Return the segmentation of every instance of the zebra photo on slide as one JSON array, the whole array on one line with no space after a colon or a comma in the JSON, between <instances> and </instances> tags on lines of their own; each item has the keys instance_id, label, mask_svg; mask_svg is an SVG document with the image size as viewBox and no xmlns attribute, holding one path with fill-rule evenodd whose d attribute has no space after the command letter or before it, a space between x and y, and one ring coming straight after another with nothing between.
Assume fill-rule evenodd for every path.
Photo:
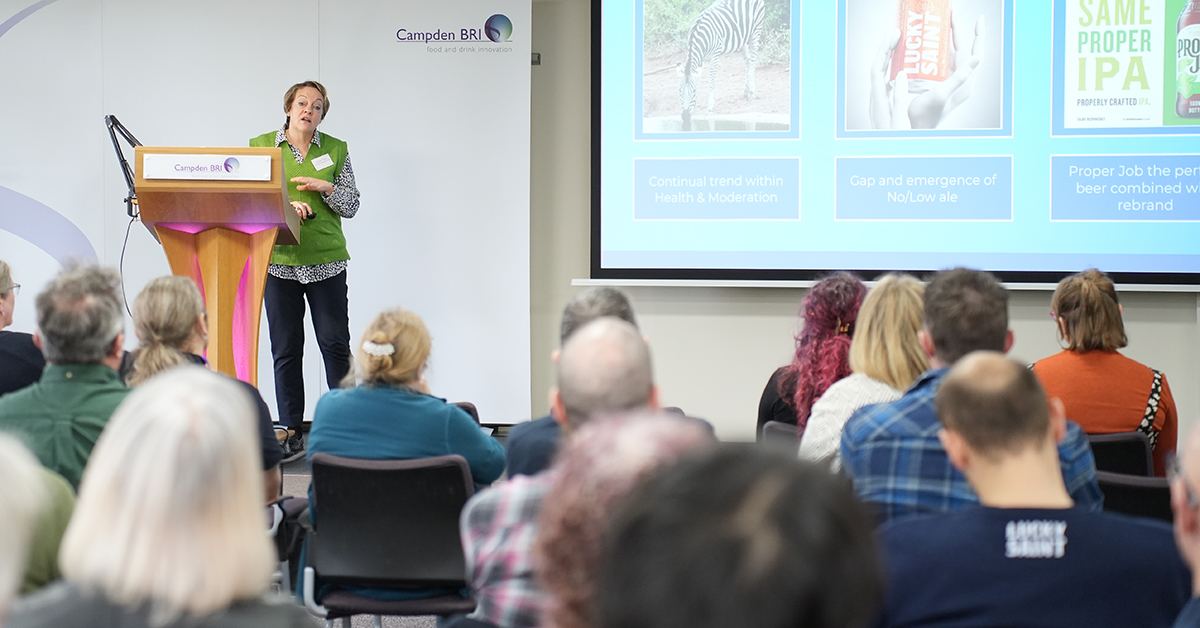
<instances>
[{"instance_id":1,"label":"zebra photo on slide","mask_svg":"<svg viewBox=\"0 0 1200 628\"><path fill-rule=\"evenodd\" d=\"M740 130L786 130L790 124L791 98L791 0L643 0L643 128L645 132ZM720 67L721 56L739 52L744 56L744 69L728 62L724 68ZM697 111L697 99L706 102L704 111Z\"/></svg>"},{"instance_id":2,"label":"zebra photo on slide","mask_svg":"<svg viewBox=\"0 0 1200 628\"><path fill-rule=\"evenodd\" d=\"M745 86L743 96L747 101L755 99L754 75L762 29L765 19L765 5L763 0L718 0L697 17L689 32L686 62L678 67L681 78L679 91L682 108L682 127L684 131L691 131L691 119L696 99L697 76L704 65L708 65L709 83L707 113L711 115L714 109L716 79L720 55L740 50L744 52L745 66Z\"/></svg>"}]
</instances>

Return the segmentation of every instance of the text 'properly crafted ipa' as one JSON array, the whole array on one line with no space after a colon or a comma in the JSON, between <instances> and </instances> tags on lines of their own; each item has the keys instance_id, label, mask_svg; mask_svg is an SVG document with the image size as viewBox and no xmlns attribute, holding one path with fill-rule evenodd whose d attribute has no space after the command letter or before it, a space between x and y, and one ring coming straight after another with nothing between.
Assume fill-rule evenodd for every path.
<instances>
[{"instance_id":1,"label":"text 'properly crafted ipa'","mask_svg":"<svg viewBox=\"0 0 1200 628\"><path fill-rule=\"evenodd\" d=\"M901 37L893 52L890 71L890 78L892 82L902 69L907 72L909 93L916 94L927 92L935 83L943 82L949 77L952 42L950 0L899 0L899 26Z\"/></svg>"},{"instance_id":2,"label":"text 'properly crafted ipa'","mask_svg":"<svg viewBox=\"0 0 1200 628\"><path fill-rule=\"evenodd\" d=\"M1177 83L1176 114L1185 118L1200 118L1200 0L1188 0L1178 18L1177 25L1176 75Z\"/></svg>"}]
</instances>

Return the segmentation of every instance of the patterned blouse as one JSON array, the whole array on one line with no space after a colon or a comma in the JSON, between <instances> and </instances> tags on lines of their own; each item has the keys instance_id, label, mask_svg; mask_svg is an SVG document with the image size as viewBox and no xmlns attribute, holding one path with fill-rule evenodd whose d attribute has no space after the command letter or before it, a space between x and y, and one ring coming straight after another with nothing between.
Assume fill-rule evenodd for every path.
<instances>
[{"instance_id":1,"label":"patterned blouse","mask_svg":"<svg viewBox=\"0 0 1200 628\"><path fill-rule=\"evenodd\" d=\"M349 153L347 153L342 170L336 176L333 182L334 188L333 192L328 194L322 193L323 198L327 205L343 218L353 218L359 209L360 197L356 184ZM276 264L270 264L268 270L269 275L282 279L298 281L303 284L319 282L334 277L347 269L347 259L322 264L307 266L292 266ZM282 127L276 133L275 146L286 142L297 162L303 162L304 157L297 148L287 142L285 131ZM312 144L321 147L321 133L318 131L313 133Z\"/></svg>"}]
</instances>

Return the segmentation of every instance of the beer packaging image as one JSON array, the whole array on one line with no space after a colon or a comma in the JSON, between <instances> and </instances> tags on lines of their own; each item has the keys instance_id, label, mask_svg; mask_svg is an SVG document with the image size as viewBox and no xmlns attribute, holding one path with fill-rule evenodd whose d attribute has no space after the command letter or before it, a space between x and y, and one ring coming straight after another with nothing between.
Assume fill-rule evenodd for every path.
<instances>
[{"instance_id":1,"label":"beer packaging image","mask_svg":"<svg viewBox=\"0 0 1200 628\"><path fill-rule=\"evenodd\" d=\"M903 71L908 81L908 93L913 94L924 93L935 84L945 82L950 76L952 45L950 0L904 0L899 3L899 15L897 21L900 36L892 53L888 85L894 86L897 75Z\"/></svg>"},{"instance_id":2,"label":"beer packaging image","mask_svg":"<svg viewBox=\"0 0 1200 628\"><path fill-rule=\"evenodd\" d=\"M1182 118L1200 118L1200 2L1189 1L1179 15L1177 22L1175 72L1176 70L1176 100L1175 107L1176 115Z\"/></svg>"},{"instance_id":3,"label":"beer packaging image","mask_svg":"<svg viewBox=\"0 0 1200 628\"><path fill-rule=\"evenodd\" d=\"M1064 98L1063 127L1069 129L1143 128L1163 126L1164 92L1164 62L1169 59L1170 74L1174 74L1175 59L1174 48L1168 51L1165 33L1169 21L1173 35L1175 14L1168 17L1165 0L1057 0L1065 3L1064 66L1061 70ZM1175 101L1174 94L1175 80L1170 80L1171 106Z\"/></svg>"},{"instance_id":4,"label":"beer packaging image","mask_svg":"<svg viewBox=\"0 0 1200 628\"><path fill-rule=\"evenodd\" d=\"M1006 3L1013 0L842 0L845 4L842 40L844 101L845 130L879 131L956 130L993 130L1002 128L1002 116L1011 114L1005 106L1004 60L1012 57L1004 50Z\"/></svg>"},{"instance_id":5,"label":"beer packaging image","mask_svg":"<svg viewBox=\"0 0 1200 628\"><path fill-rule=\"evenodd\" d=\"M1166 0L1165 7L1163 117L1163 126L1200 125L1200 0Z\"/></svg>"}]
</instances>

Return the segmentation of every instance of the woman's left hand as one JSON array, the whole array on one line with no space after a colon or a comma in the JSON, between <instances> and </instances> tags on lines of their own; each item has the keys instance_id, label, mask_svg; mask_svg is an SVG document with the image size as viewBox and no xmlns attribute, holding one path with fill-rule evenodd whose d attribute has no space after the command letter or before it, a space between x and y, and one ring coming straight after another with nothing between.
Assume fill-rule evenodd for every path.
<instances>
[{"instance_id":1,"label":"woman's left hand","mask_svg":"<svg viewBox=\"0 0 1200 628\"><path fill-rule=\"evenodd\" d=\"M323 194L329 194L334 191L334 187L332 183L319 178L301 176L290 179L290 182L299 183L298 190L308 190L317 191Z\"/></svg>"}]
</instances>

